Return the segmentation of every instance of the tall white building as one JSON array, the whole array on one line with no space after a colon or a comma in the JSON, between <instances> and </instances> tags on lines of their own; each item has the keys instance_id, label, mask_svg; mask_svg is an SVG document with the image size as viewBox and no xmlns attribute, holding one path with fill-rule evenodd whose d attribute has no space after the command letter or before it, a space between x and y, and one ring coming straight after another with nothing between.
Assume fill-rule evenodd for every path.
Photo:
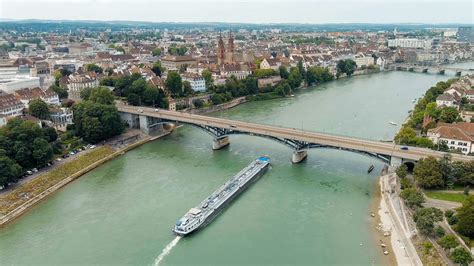
<instances>
[{"instance_id":1,"label":"tall white building","mask_svg":"<svg viewBox=\"0 0 474 266\"><path fill-rule=\"evenodd\" d=\"M388 40L388 46L391 47L412 48L417 48L430 49L432 46L433 40L429 39L429 40L418 39L412 38L397 38L392 40Z\"/></svg>"},{"instance_id":2,"label":"tall white building","mask_svg":"<svg viewBox=\"0 0 474 266\"><path fill-rule=\"evenodd\" d=\"M205 91L206 89L205 81L203 77L197 74L189 73L185 73L187 74L183 74L182 77L183 81L188 81L190 84L193 91Z\"/></svg>"}]
</instances>

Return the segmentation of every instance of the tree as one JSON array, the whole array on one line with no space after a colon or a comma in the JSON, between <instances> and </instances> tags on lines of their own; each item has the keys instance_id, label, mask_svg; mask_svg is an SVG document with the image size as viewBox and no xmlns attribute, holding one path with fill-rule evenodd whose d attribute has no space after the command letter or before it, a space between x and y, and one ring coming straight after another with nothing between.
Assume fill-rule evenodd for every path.
<instances>
[{"instance_id":1,"label":"tree","mask_svg":"<svg viewBox=\"0 0 474 266\"><path fill-rule=\"evenodd\" d=\"M280 84L276 87L275 92L276 92L280 95L283 96L287 95L291 92L291 88L289 84L285 83L281 83L283 84Z\"/></svg>"},{"instance_id":2,"label":"tree","mask_svg":"<svg viewBox=\"0 0 474 266\"><path fill-rule=\"evenodd\" d=\"M398 167L397 166L396 173L399 178L405 178L407 174L408 170L406 165L404 164L403 164Z\"/></svg>"},{"instance_id":3,"label":"tree","mask_svg":"<svg viewBox=\"0 0 474 266\"><path fill-rule=\"evenodd\" d=\"M406 188L400 193L400 197L404 199L406 204L411 208L421 207L423 202L425 201L423 195L417 188L413 187L408 187L410 188Z\"/></svg>"},{"instance_id":4,"label":"tree","mask_svg":"<svg viewBox=\"0 0 474 266\"><path fill-rule=\"evenodd\" d=\"M159 96L159 89L155 87L149 86L148 85L145 89L145 90L143 93L143 102L147 105L155 106L155 105L159 103L160 99Z\"/></svg>"},{"instance_id":5,"label":"tree","mask_svg":"<svg viewBox=\"0 0 474 266\"><path fill-rule=\"evenodd\" d=\"M211 87L213 83L212 72L210 70L206 69L202 71L202 77L204 78L205 82L206 88L210 88Z\"/></svg>"},{"instance_id":6,"label":"tree","mask_svg":"<svg viewBox=\"0 0 474 266\"><path fill-rule=\"evenodd\" d=\"M416 164L414 170L414 176L416 181L421 187L425 188L429 188L442 187L444 184L444 182L440 164L436 158L431 156L424 158L420 159Z\"/></svg>"},{"instance_id":7,"label":"tree","mask_svg":"<svg viewBox=\"0 0 474 266\"><path fill-rule=\"evenodd\" d=\"M182 56L186 54L187 50L188 49L184 46L176 47L178 46L174 45L168 48L168 53L172 55L177 55Z\"/></svg>"},{"instance_id":8,"label":"tree","mask_svg":"<svg viewBox=\"0 0 474 266\"><path fill-rule=\"evenodd\" d=\"M427 104L425 110L424 115L428 116L435 119L438 119L440 115L441 111L441 110L437 108L437 106L436 102L432 102Z\"/></svg>"},{"instance_id":9,"label":"tree","mask_svg":"<svg viewBox=\"0 0 474 266\"><path fill-rule=\"evenodd\" d=\"M154 50L153 48L152 55L155 56L160 56L162 53L162 49L160 48L155 48Z\"/></svg>"},{"instance_id":10,"label":"tree","mask_svg":"<svg viewBox=\"0 0 474 266\"><path fill-rule=\"evenodd\" d=\"M308 85L309 84L322 82L326 82L329 81L333 79L333 75L330 73L328 68L318 67L308 67L306 77Z\"/></svg>"},{"instance_id":11,"label":"tree","mask_svg":"<svg viewBox=\"0 0 474 266\"><path fill-rule=\"evenodd\" d=\"M109 89L105 87L95 87L97 88L93 88L90 92L90 97L89 95L88 100L98 103L109 105L113 104L114 102L114 96L110 89Z\"/></svg>"},{"instance_id":12,"label":"tree","mask_svg":"<svg viewBox=\"0 0 474 266\"><path fill-rule=\"evenodd\" d=\"M429 208L424 208L418 209L415 213L413 217L417 227L420 231L422 233L426 235L433 235L434 231L434 223L437 222L442 221L443 217L443 215L442 211L436 208L431 207Z\"/></svg>"},{"instance_id":13,"label":"tree","mask_svg":"<svg viewBox=\"0 0 474 266\"><path fill-rule=\"evenodd\" d=\"M59 98L62 99L66 99L68 97L68 93L67 88L64 88L54 84L55 85L52 85L50 89L56 93L57 93Z\"/></svg>"},{"instance_id":14,"label":"tree","mask_svg":"<svg viewBox=\"0 0 474 266\"><path fill-rule=\"evenodd\" d=\"M441 110L440 116L439 118L441 122L450 123L456 122L458 120L459 114L458 110L454 107L443 107Z\"/></svg>"},{"instance_id":15,"label":"tree","mask_svg":"<svg viewBox=\"0 0 474 266\"><path fill-rule=\"evenodd\" d=\"M440 226L436 226L434 229L435 235L438 237L442 237L446 235L444 234L446 234L444 229Z\"/></svg>"},{"instance_id":16,"label":"tree","mask_svg":"<svg viewBox=\"0 0 474 266\"><path fill-rule=\"evenodd\" d=\"M451 184L451 186L454 182L453 171L452 172L453 167L451 161L451 155L449 154L445 154L443 157L438 160L442 175L443 180L445 184Z\"/></svg>"},{"instance_id":17,"label":"tree","mask_svg":"<svg viewBox=\"0 0 474 266\"><path fill-rule=\"evenodd\" d=\"M131 94L128 94L127 98L127 102L128 104L136 106L141 105L141 100L140 96L134 93L129 93Z\"/></svg>"},{"instance_id":18,"label":"tree","mask_svg":"<svg viewBox=\"0 0 474 266\"><path fill-rule=\"evenodd\" d=\"M204 106L204 101L201 99L194 99L193 102L194 107L196 108L200 108Z\"/></svg>"},{"instance_id":19,"label":"tree","mask_svg":"<svg viewBox=\"0 0 474 266\"><path fill-rule=\"evenodd\" d=\"M416 137L416 131L412 128L404 125L395 137L395 142L400 145L409 145L413 143Z\"/></svg>"},{"instance_id":20,"label":"tree","mask_svg":"<svg viewBox=\"0 0 474 266\"><path fill-rule=\"evenodd\" d=\"M298 69L301 76L301 79L304 80L306 79L306 70L303 64L302 60L299 60L297 64L297 69Z\"/></svg>"},{"instance_id":21,"label":"tree","mask_svg":"<svg viewBox=\"0 0 474 266\"><path fill-rule=\"evenodd\" d=\"M29 113L34 116L40 119L45 119L49 117L49 110L48 106L43 100L38 98L38 99L31 100L29 103Z\"/></svg>"},{"instance_id":22,"label":"tree","mask_svg":"<svg viewBox=\"0 0 474 266\"><path fill-rule=\"evenodd\" d=\"M437 241L438 243L443 249L448 250L449 250L458 246L459 244L459 243L454 235L450 234L444 236Z\"/></svg>"},{"instance_id":23,"label":"tree","mask_svg":"<svg viewBox=\"0 0 474 266\"><path fill-rule=\"evenodd\" d=\"M55 129L51 127L45 127L43 128L45 137L48 142L52 142L57 140L58 135Z\"/></svg>"},{"instance_id":24,"label":"tree","mask_svg":"<svg viewBox=\"0 0 474 266\"><path fill-rule=\"evenodd\" d=\"M4 126L0 130L0 186L5 184L1 182L14 182L19 176L23 168L28 169L39 166L50 160L52 156L52 148L49 142L55 139L56 135L51 132L49 128L40 128L37 123L30 121L26 121L16 118L11 120Z\"/></svg>"},{"instance_id":25,"label":"tree","mask_svg":"<svg viewBox=\"0 0 474 266\"><path fill-rule=\"evenodd\" d=\"M469 195L464 201L462 205L458 210L457 214L458 222L457 224L458 228L458 232L468 237L473 238L474 238L474 195Z\"/></svg>"},{"instance_id":26,"label":"tree","mask_svg":"<svg viewBox=\"0 0 474 266\"><path fill-rule=\"evenodd\" d=\"M413 186L413 184L411 180L407 178L401 178L400 181L401 189L404 189L409 188Z\"/></svg>"},{"instance_id":27,"label":"tree","mask_svg":"<svg viewBox=\"0 0 474 266\"><path fill-rule=\"evenodd\" d=\"M89 100L93 88L85 88L80 91L80 98L85 101Z\"/></svg>"},{"instance_id":28,"label":"tree","mask_svg":"<svg viewBox=\"0 0 474 266\"><path fill-rule=\"evenodd\" d=\"M194 94L194 90L193 92L190 82L186 80L187 81L183 81L182 84L183 88L182 89L182 96L188 96Z\"/></svg>"},{"instance_id":29,"label":"tree","mask_svg":"<svg viewBox=\"0 0 474 266\"><path fill-rule=\"evenodd\" d=\"M290 73L287 81L291 88L294 89L300 86L300 85L302 81L302 76L300 72L297 67L293 67L290 69Z\"/></svg>"},{"instance_id":30,"label":"tree","mask_svg":"<svg viewBox=\"0 0 474 266\"><path fill-rule=\"evenodd\" d=\"M355 62L353 60L349 59L345 60L339 60L336 66L337 74L336 72L336 76L338 79L340 75L344 73L345 74L348 76L351 76L355 71L357 66Z\"/></svg>"},{"instance_id":31,"label":"tree","mask_svg":"<svg viewBox=\"0 0 474 266\"><path fill-rule=\"evenodd\" d=\"M276 72L272 69L256 69L254 72L255 76L258 78L264 78L272 76L276 74Z\"/></svg>"},{"instance_id":32,"label":"tree","mask_svg":"<svg viewBox=\"0 0 474 266\"><path fill-rule=\"evenodd\" d=\"M7 156L6 157L5 152L4 150L0 150L0 187L4 186L10 182L15 182L20 175L21 173L21 166L18 164L13 160Z\"/></svg>"},{"instance_id":33,"label":"tree","mask_svg":"<svg viewBox=\"0 0 474 266\"><path fill-rule=\"evenodd\" d=\"M155 62L152 67L152 70L155 74L156 75L161 77L163 71L163 67L162 67L160 62Z\"/></svg>"},{"instance_id":34,"label":"tree","mask_svg":"<svg viewBox=\"0 0 474 266\"><path fill-rule=\"evenodd\" d=\"M289 73L286 67L284 66L280 66L279 69L279 73L281 78L284 79L288 79L289 77Z\"/></svg>"},{"instance_id":35,"label":"tree","mask_svg":"<svg viewBox=\"0 0 474 266\"><path fill-rule=\"evenodd\" d=\"M463 266L467 266L473 261L471 253L462 247L458 247L451 253L450 257L453 261L454 262L459 264Z\"/></svg>"},{"instance_id":36,"label":"tree","mask_svg":"<svg viewBox=\"0 0 474 266\"><path fill-rule=\"evenodd\" d=\"M74 127L75 133L89 143L96 143L98 142L122 133L124 127L117 109L114 105L107 105L90 101L84 101L77 104L73 107L74 115Z\"/></svg>"},{"instance_id":37,"label":"tree","mask_svg":"<svg viewBox=\"0 0 474 266\"><path fill-rule=\"evenodd\" d=\"M452 163L452 176L456 183L461 185L468 186L473 186L474 184L474 161L469 161L463 162L457 161Z\"/></svg>"},{"instance_id":38,"label":"tree","mask_svg":"<svg viewBox=\"0 0 474 266\"><path fill-rule=\"evenodd\" d=\"M102 74L103 73L103 69L97 65L95 64L87 64L86 66L86 70L89 71L94 72L98 74Z\"/></svg>"},{"instance_id":39,"label":"tree","mask_svg":"<svg viewBox=\"0 0 474 266\"><path fill-rule=\"evenodd\" d=\"M48 141L42 138L35 138L33 142L32 149L33 147L32 154L33 157L36 161L36 165L42 166L52 159L53 155L53 151L51 145L49 145Z\"/></svg>"},{"instance_id":40,"label":"tree","mask_svg":"<svg viewBox=\"0 0 474 266\"><path fill-rule=\"evenodd\" d=\"M165 84L168 90L170 91L171 95L175 97L180 95L181 93L182 95L182 80L180 74L175 71L170 71L166 79Z\"/></svg>"},{"instance_id":41,"label":"tree","mask_svg":"<svg viewBox=\"0 0 474 266\"><path fill-rule=\"evenodd\" d=\"M249 76L245 80L245 86L249 94L257 94L259 91L257 78Z\"/></svg>"}]
</instances>

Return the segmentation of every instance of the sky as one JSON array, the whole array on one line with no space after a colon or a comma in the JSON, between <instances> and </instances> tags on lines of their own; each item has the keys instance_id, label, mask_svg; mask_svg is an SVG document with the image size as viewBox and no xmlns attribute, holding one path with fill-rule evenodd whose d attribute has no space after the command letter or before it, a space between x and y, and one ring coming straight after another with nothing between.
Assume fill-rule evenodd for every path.
<instances>
[{"instance_id":1,"label":"sky","mask_svg":"<svg viewBox=\"0 0 474 266\"><path fill-rule=\"evenodd\" d=\"M313 23L317 24L326 23L453 23L474 24L474 7L473 0L443 0L439 1L419 0L299 0L292 1L286 0L239 0L235 1L227 0L127 0L0 0L0 19L37 19L60 20L114 20L164 22L227 22L250 23Z\"/></svg>"}]
</instances>

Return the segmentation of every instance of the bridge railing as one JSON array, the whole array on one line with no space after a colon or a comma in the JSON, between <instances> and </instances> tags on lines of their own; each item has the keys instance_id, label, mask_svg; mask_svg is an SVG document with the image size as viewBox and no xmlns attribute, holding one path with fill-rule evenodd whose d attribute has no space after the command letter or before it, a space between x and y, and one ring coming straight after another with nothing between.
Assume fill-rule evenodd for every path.
<instances>
[{"instance_id":1,"label":"bridge railing","mask_svg":"<svg viewBox=\"0 0 474 266\"><path fill-rule=\"evenodd\" d=\"M301 128L283 125L265 123L265 122L244 121L240 120L233 120L233 121L249 123L275 127L283 129L292 129L297 130L303 132L315 133L328 135L330 136L341 137L371 141L380 141L380 139L372 138L367 137L350 135L331 131L322 130L306 129L303 127Z\"/></svg>"}]
</instances>

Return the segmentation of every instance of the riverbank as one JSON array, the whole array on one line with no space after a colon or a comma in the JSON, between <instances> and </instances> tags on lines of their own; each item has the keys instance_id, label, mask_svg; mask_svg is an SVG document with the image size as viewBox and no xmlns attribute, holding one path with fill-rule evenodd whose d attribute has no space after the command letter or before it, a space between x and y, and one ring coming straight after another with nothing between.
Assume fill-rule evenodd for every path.
<instances>
[{"instance_id":1,"label":"riverbank","mask_svg":"<svg viewBox=\"0 0 474 266\"><path fill-rule=\"evenodd\" d=\"M131 150L144 144L169 134L171 132L166 132L158 136L146 136L140 140L115 150L109 145L103 146L88 154L83 154L73 161L53 169L17 187L13 190L1 196L0 197L0 228L6 225L22 215L43 200L47 198L63 187L85 174L107 162L117 157L122 155Z\"/></svg>"},{"instance_id":2,"label":"riverbank","mask_svg":"<svg viewBox=\"0 0 474 266\"><path fill-rule=\"evenodd\" d=\"M411 238L412 234L411 229L404 214L405 212L397 193L396 176L392 173L390 174L382 175L379 180L379 185L381 197L378 213L380 219L380 223L377 229L385 236L390 236L390 243L398 265L423 265L420 258L417 253L415 246Z\"/></svg>"},{"instance_id":3,"label":"riverbank","mask_svg":"<svg viewBox=\"0 0 474 266\"><path fill-rule=\"evenodd\" d=\"M369 209L371 218L371 222L372 234L374 238L374 241L379 248L382 254L385 250L389 252L388 255L384 255L381 264L384 265L397 265L397 261L396 256L393 250L392 242L390 240L390 236L386 236L380 227L381 227L382 222L380 214L379 214L381 207L382 196L379 182L375 182L373 189L374 192ZM382 246L383 243L386 247L384 249Z\"/></svg>"}]
</instances>

